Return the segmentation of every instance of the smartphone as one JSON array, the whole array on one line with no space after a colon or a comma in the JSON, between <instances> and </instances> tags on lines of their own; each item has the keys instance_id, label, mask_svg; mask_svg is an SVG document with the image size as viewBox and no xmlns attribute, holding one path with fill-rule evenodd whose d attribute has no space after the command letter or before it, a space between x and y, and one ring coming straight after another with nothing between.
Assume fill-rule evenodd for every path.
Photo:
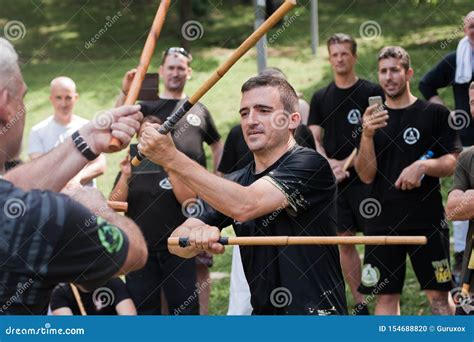
<instances>
[{"instance_id":1,"label":"smartphone","mask_svg":"<svg viewBox=\"0 0 474 342\"><path fill-rule=\"evenodd\" d=\"M369 97L368 100L369 106L376 104L378 105L376 111L378 112L384 110L383 101L382 97L380 96L371 96L373 97Z\"/></svg>"}]
</instances>

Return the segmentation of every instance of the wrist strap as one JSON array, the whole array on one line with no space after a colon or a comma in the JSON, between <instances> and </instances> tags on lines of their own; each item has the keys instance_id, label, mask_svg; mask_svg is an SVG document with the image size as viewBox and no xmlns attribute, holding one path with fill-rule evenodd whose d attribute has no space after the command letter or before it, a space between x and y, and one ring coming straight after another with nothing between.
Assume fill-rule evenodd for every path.
<instances>
[{"instance_id":1,"label":"wrist strap","mask_svg":"<svg viewBox=\"0 0 474 342\"><path fill-rule=\"evenodd\" d=\"M92 161L94 160L99 156L92 152L92 151L87 143L79 133L79 131L77 131L72 134L72 138L73 142L76 147L80 152L87 160Z\"/></svg>"}]
</instances>

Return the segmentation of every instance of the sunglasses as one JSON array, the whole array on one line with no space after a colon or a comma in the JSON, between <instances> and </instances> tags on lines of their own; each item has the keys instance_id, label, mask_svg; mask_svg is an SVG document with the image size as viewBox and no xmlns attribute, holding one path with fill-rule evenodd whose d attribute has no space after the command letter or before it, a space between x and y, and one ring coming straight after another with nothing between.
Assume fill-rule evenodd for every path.
<instances>
[{"instance_id":1,"label":"sunglasses","mask_svg":"<svg viewBox=\"0 0 474 342\"><path fill-rule=\"evenodd\" d=\"M173 53L178 53L188 58L190 57L190 55L184 48L180 47L171 47L166 50L165 51L164 56L166 56Z\"/></svg>"}]
</instances>

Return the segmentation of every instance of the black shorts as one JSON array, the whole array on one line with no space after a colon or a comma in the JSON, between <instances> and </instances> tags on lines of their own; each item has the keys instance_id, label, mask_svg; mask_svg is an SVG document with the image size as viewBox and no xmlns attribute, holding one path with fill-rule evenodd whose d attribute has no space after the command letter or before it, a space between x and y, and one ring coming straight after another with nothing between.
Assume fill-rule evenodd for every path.
<instances>
[{"instance_id":1,"label":"black shorts","mask_svg":"<svg viewBox=\"0 0 474 342\"><path fill-rule=\"evenodd\" d=\"M126 285L136 306L139 315L161 315L161 289L163 289L167 302L170 315L199 315L199 300L198 296L200 291L197 287L196 268L196 262L194 258L188 259L184 259L171 254L166 250L159 252L149 252L149 257L145 267L137 271L129 273L126 277Z\"/></svg>"},{"instance_id":2,"label":"black shorts","mask_svg":"<svg viewBox=\"0 0 474 342\"><path fill-rule=\"evenodd\" d=\"M351 232L354 234L358 232L365 233L365 218L361 215L360 204L361 202L369 197L369 187L364 184L355 184L348 186L338 186L337 207L337 232L340 233Z\"/></svg>"},{"instance_id":3,"label":"black shorts","mask_svg":"<svg viewBox=\"0 0 474 342\"><path fill-rule=\"evenodd\" d=\"M428 240L427 245L402 245L366 246L360 286L359 291L364 294L401 294L405 279L407 254L409 255L413 268L422 290L427 290L450 291L453 286L449 253L449 229L439 229L435 230L411 231L398 234L399 235L422 235L427 236Z\"/></svg>"}]
</instances>

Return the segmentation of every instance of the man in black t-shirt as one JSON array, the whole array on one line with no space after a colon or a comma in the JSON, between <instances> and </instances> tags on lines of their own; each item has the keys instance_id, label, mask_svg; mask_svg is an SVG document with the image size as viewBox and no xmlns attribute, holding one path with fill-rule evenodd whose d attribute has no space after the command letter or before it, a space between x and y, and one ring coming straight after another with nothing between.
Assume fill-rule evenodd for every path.
<instances>
[{"instance_id":1,"label":"man in black t-shirt","mask_svg":"<svg viewBox=\"0 0 474 342\"><path fill-rule=\"evenodd\" d=\"M453 122L459 131L461 141L464 148L468 148L474 144L474 121L471 116L469 108L469 82L474 79L474 11L470 11L464 18L463 22L464 36L458 44L456 51L451 52L444 57L430 70L423 76L419 83L419 89L427 101L440 104L444 104L438 93L440 89L451 87L454 100ZM453 274L459 283L466 237L469 226L469 221L453 221L454 259ZM469 63L466 59L470 59Z\"/></svg>"},{"instance_id":2,"label":"man in black t-shirt","mask_svg":"<svg viewBox=\"0 0 474 342\"><path fill-rule=\"evenodd\" d=\"M114 123L106 127L91 122L80 129L76 138L67 140L49 153L31 162L18 166L4 175L4 179L0 179L0 207L3 211L0 220L0 314L46 314L51 292L59 282L75 282L88 289L99 286L115 275L138 269L145 264L147 253L142 236L137 226L129 219L115 213L108 207L102 195L94 189L70 191L75 200L65 195L52 192L61 190L89 161L102 152L110 152L109 143L112 136L119 138L126 147L138 128L142 116L138 111L140 106L126 106L107 111L109 120L113 119ZM25 121L24 99L26 88L17 62L18 57L12 45L0 37L0 96L6 101L0 101L0 173L3 173L3 164L19 154Z\"/></svg>"},{"instance_id":3,"label":"man in black t-shirt","mask_svg":"<svg viewBox=\"0 0 474 342\"><path fill-rule=\"evenodd\" d=\"M312 97L308 124L314 135L318 150L323 156L327 157L338 182L337 217L337 224L338 234L344 236L351 236L364 231L365 221L359 210L359 206L362 200L366 198L368 187L360 181L351 163L347 173L343 171L344 164L354 148L359 146L361 127L361 115L368 106L368 98L372 96L383 96L383 92L380 86L366 80L360 79L356 76L355 67L357 60L357 43L350 35L338 33L330 37L327 42L330 63L333 71L334 80L328 86L317 91ZM354 313L361 315L369 313L364 301L364 297L358 290L361 279L361 261L355 245L340 245L341 264L345 278L348 284L356 303Z\"/></svg>"},{"instance_id":4,"label":"man in black t-shirt","mask_svg":"<svg viewBox=\"0 0 474 342\"><path fill-rule=\"evenodd\" d=\"M360 150L355 162L355 166L361 181L372 184L371 195L361 204L361 210L367 214L367 233L371 235L425 235L429 239L426 246L366 246L361 291L365 293L377 294L376 314L400 314L399 302L406 271L406 258L408 254L421 287L429 298L433 314L453 314L448 302L448 292L452 287L452 278L449 259L449 228L444 224L444 217L439 178L452 175L458 154L462 148L457 131L451 127L449 110L442 106L417 99L410 93L410 80L413 74L408 53L402 47L386 47L378 54L378 71L379 81L386 95L386 110L381 110L375 105L369 107L364 114Z\"/></svg>"},{"instance_id":5,"label":"man in black t-shirt","mask_svg":"<svg viewBox=\"0 0 474 342\"><path fill-rule=\"evenodd\" d=\"M136 315L136 309L125 284L120 278L117 277L110 280L102 286L86 292L79 286L63 283L56 286L51 296L50 307L53 315L82 315L80 305L83 305L85 315ZM78 297L74 296L73 285L77 290Z\"/></svg>"},{"instance_id":6,"label":"man in black t-shirt","mask_svg":"<svg viewBox=\"0 0 474 342\"><path fill-rule=\"evenodd\" d=\"M190 246L186 248L170 247L171 252L185 258L192 257L202 250L218 253L224 253L224 247L217 242L220 236L220 229L232 224L237 236L274 236L279 235L302 236L336 236L336 186L334 176L326 159L313 150L301 147L295 143L292 133L300 123L301 119L297 109L298 99L295 91L285 80L266 76L258 76L248 80L243 86L240 112L242 129L246 143L254 155L254 162L231 174L225 179L211 174L176 149L170 136L160 135L156 130L157 126L146 128L140 140L139 149L152 161L161 165L207 202L206 209L196 218L187 219L171 236L189 237ZM343 281L337 245L311 245L307 246L246 246L241 248L241 255L245 273L251 290L251 302L254 314L309 314L322 315L347 313Z\"/></svg>"},{"instance_id":7,"label":"man in black t-shirt","mask_svg":"<svg viewBox=\"0 0 474 342\"><path fill-rule=\"evenodd\" d=\"M178 149L206 168L206 157L203 145L205 141L209 146L212 152L214 172L216 171L222 154L223 144L212 117L208 110L202 103L197 102L189 111L175 126L171 132L174 141ZM159 94L159 99L155 101L145 101L141 103L141 110L144 116L154 115L164 122L180 105L187 97L184 90L187 80L191 79L192 71L191 65L192 57L183 47L171 47L164 52L162 61L159 70L160 77L163 81L163 92ZM198 270L199 284L211 284L208 266L212 266L212 257L207 253L203 253L196 258ZM123 79L121 92L116 105L123 104L134 76L135 70L128 71ZM200 292L201 314L207 314L210 285Z\"/></svg>"},{"instance_id":8,"label":"man in black t-shirt","mask_svg":"<svg viewBox=\"0 0 474 342\"><path fill-rule=\"evenodd\" d=\"M474 244L473 245L474 229L474 147L467 148L460 154L453 178L453 186L449 194L446 207L446 215L448 220L468 220L469 224L469 228L465 242L466 246L463 258L461 279L465 280L465 274L468 270L468 264L472 256ZM456 315L474 315L474 303L473 299L474 291L474 277L472 277L470 283L470 298L466 301L460 296L461 288L459 287L454 290L453 296L456 306ZM474 116L474 82L471 82L469 90L469 95L470 113Z\"/></svg>"}]
</instances>

